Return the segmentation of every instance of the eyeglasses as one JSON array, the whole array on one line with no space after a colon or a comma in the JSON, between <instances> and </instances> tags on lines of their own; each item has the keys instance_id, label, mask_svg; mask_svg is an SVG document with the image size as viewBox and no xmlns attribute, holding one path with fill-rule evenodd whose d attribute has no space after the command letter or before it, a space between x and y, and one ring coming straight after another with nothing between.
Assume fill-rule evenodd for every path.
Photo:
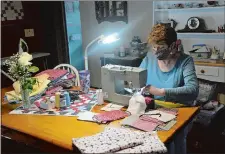
<instances>
[{"instance_id":1,"label":"eyeglasses","mask_svg":"<svg viewBox=\"0 0 225 154\"><path fill-rule=\"evenodd\" d=\"M168 48L168 45L166 44L154 44L156 45L152 45L152 50L154 51L158 51L159 50Z\"/></svg>"}]
</instances>

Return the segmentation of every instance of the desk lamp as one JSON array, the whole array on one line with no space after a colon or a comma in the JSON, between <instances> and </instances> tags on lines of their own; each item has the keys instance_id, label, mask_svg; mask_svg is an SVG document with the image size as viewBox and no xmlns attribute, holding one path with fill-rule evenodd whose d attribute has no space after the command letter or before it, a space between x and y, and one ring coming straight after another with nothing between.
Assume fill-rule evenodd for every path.
<instances>
[{"instance_id":1,"label":"desk lamp","mask_svg":"<svg viewBox=\"0 0 225 154\"><path fill-rule=\"evenodd\" d=\"M115 33L108 36L104 36L104 35L99 36L90 42L86 47L84 55L85 63L85 70L88 70L88 57L87 52L88 54L88 48L93 44L96 42L104 44L109 44L111 43L119 40L118 35L119 34Z\"/></svg>"}]
</instances>

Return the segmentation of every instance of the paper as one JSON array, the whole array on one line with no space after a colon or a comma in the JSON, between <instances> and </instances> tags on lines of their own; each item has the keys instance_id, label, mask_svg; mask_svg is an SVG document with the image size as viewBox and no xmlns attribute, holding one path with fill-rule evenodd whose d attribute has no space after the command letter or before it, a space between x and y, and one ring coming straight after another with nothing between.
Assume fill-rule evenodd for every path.
<instances>
[{"instance_id":1,"label":"paper","mask_svg":"<svg viewBox=\"0 0 225 154\"><path fill-rule=\"evenodd\" d=\"M94 115L97 115L97 113L89 112L91 111L88 111L84 112L80 112L77 116L79 117L76 119L80 120L85 121L94 121L93 118Z\"/></svg>"},{"instance_id":2,"label":"paper","mask_svg":"<svg viewBox=\"0 0 225 154\"><path fill-rule=\"evenodd\" d=\"M102 108L101 109L101 110L106 111L120 110L120 109L124 107L121 105L113 104L111 103L107 105Z\"/></svg>"},{"instance_id":3,"label":"paper","mask_svg":"<svg viewBox=\"0 0 225 154\"><path fill-rule=\"evenodd\" d=\"M151 117L159 120L163 122L166 122L171 121L171 120L176 118L176 116L168 113L163 112L158 110L153 110L155 111L151 111L144 113L147 114L161 114L161 116L159 115L148 115Z\"/></svg>"}]
</instances>

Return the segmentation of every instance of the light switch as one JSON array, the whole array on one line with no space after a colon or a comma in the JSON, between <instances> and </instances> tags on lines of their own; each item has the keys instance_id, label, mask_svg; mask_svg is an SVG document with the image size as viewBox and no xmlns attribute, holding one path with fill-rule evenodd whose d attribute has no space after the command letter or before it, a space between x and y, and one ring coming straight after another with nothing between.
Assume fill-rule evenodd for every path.
<instances>
[{"instance_id":1,"label":"light switch","mask_svg":"<svg viewBox=\"0 0 225 154\"><path fill-rule=\"evenodd\" d=\"M34 29L24 29L25 35L25 37L33 37L34 35Z\"/></svg>"}]
</instances>

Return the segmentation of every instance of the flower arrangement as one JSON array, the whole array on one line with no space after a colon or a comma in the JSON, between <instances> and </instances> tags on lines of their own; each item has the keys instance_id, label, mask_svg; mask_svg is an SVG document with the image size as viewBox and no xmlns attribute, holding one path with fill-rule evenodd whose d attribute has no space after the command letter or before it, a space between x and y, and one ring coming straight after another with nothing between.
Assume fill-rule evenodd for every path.
<instances>
[{"instance_id":1,"label":"flower arrangement","mask_svg":"<svg viewBox=\"0 0 225 154\"><path fill-rule=\"evenodd\" d=\"M39 71L39 68L35 66L30 66L33 64L30 62L32 59L32 55L31 55L26 52L21 52L23 53L18 53L10 57L9 59L4 62L4 65L8 66L8 72L14 79L19 81L21 85L23 90L29 89L30 91L34 90L32 88L35 83L36 83L36 79L35 78L31 78L31 73L35 73L35 72Z\"/></svg>"},{"instance_id":2,"label":"flower arrangement","mask_svg":"<svg viewBox=\"0 0 225 154\"><path fill-rule=\"evenodd\" d=\"M19 52L16 54L15 54L8 59L3 62L3 65L8 66L8 72L11 77L16 81L19 81L20 85L20 89L23 102L29 101L29 94L33 89L33 85L37 83L37 79L36 78L32 78L32 73L39 71L39 68L35 66L32 66L32 55L31 55L27 52L23 52L22 47L22 43L25 42L24 40L20 39L19 48Z\"/></svg>"}]
</instances>

